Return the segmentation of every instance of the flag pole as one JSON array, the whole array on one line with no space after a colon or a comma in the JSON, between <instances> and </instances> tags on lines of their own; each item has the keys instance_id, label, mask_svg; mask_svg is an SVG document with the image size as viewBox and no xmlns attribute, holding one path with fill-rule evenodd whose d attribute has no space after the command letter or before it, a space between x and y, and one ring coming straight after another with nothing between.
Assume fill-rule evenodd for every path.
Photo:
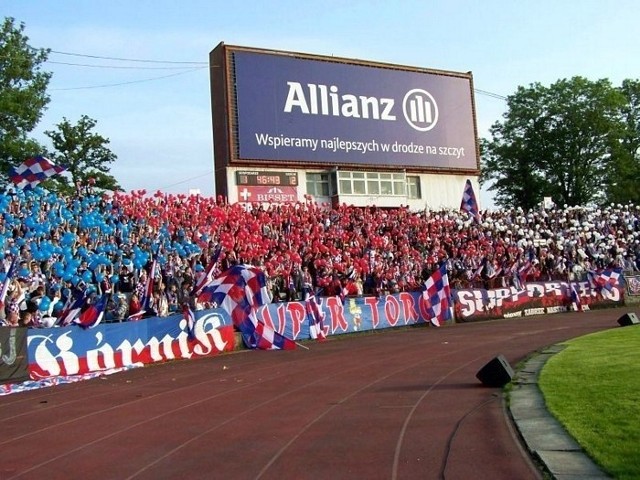
<instances>
[{"instance_id":1,"label":"flag pole","mask_svg":"<svg viewBox=\"0 0 640 480\"><path fill-rule=\"evenodd\" d=\"M309 347L306 346L298 342L294 342L296 345L307 350L310 350Z\"/></svg>"}]
</instances>

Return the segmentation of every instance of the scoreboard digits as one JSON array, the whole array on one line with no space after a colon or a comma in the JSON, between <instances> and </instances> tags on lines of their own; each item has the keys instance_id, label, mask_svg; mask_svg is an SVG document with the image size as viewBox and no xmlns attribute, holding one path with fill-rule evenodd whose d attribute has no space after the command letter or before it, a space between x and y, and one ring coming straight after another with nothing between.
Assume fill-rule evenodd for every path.
<instances>
[{"instance_id":1,"label":"scoreboard digits","mask_svg":"<svg viewBox=\"0 0 640 480\"><path fill-rule=\"evenodd\" d=\"M297 172L276 172L254 171L237 171L236 174L237 185L258 186L298 186L297 176Z\"/></svg>"}]
</instances>

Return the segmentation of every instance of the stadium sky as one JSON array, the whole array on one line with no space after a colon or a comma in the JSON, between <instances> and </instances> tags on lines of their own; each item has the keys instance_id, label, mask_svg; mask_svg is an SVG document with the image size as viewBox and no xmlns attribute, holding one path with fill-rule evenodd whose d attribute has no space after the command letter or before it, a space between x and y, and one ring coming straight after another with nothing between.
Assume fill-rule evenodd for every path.
<instances>
[{"instance_id":1,"label":"stadium sky","mask_svg":"<svg viewBox=\"0 0 640 480\"><path fill-rule=\"evenodd\" d=\"M123 189L187 193L193 188L206 196L213 195L213 154L208 67L208 53L219 43L293 51L473 73L479 135L488 138L488 129L506 111L504 97L537 81L547 86L560 79L580 75L592 80L607 78L617 87L624 78L640 78L640 45L637 35L640 3L635 0L577 0L522 2L503 0L362 1L358 0L235 2L212 0L115 0L103 1L59 0L0 0L0 13L25 24L30 45L53 50L44 68L54 73L49 88L51 102L34 136L47 144L43 131L54 129L64 117L74 124L83 114L97 120L96 132L110 139L110 148L118 157L111 170ZM493 206L490 192L479 194L482 208Z\"/></svg>"}]
</instances>

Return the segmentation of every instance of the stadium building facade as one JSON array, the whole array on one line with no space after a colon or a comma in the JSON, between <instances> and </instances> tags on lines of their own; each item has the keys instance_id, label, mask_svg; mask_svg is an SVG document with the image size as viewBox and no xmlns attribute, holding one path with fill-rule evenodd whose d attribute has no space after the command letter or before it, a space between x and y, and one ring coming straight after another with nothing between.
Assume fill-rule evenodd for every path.
<instances>
[{"instance_id":1,"label":"stadium building facade","mask_svg":"<svg viewBox=\"0 0 640 480\"><path fill-rule=\"evenodd\" d=\"M215 192L233 203L284 203L311 200L320 203L389 207L409 206L412 210L458 208L466 180L470 179L478 192L479 155L472 74L404 66L358 60L220 44L210 52L210 70L214 147Z\"/></svg>"}]
</instances>

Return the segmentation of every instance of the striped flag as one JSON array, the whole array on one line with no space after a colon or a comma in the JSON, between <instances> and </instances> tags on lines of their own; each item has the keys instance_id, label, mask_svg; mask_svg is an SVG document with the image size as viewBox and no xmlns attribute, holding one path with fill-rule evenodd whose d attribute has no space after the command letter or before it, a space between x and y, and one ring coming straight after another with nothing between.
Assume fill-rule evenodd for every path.
<instances>
[{"instance_id":1,"label":"striped flag","mask_svg":"<svg viewBox=\"0 0 640 480\"><path fill-rule=\"evenodd\" d=\"M343 305L346 303L347 298L349 294L349 282L353 282L357 276L357 271L353 267L344 281L345 282L341 289L339 293L340 298Z\"/></svg>"},{"instance_id":2,"label":"striped flag","mask_svg":"<svg viewBox=\"0 0 640 480\"><path fill-rule=\"evenodd\" d=\"M187 332L190 339L195 339L195 325L196 321L194 312L186 302L183 306L183 316L187 321Z\"/></svg>"},{"instance_id":3,"label":"striped flag","mask_svg":"<svg viewBox=\"0 0 640 480\"><path fill-rule=\"evenodd\" d=\"M482 264L475 270L476 271L470 272L470 275L469 280L472 281L480 277L486 265Z\"/></svg>"},{"instance_id":4,"label":"striped flag","mask_svg":"<svg viewBox=\"0 0 640 480\"><path fill-rule=\"evenodd\" d=\"M575 305L576 306L576 310L580 312L582 311L581 298L576 288L575 283L571 282L570 283L570 296L572 301Z\"/></svg>"},{"instance_id":5,"label":"striped flag","mask_svg":"<svg viewBox=\"0 0 640 480\"><path fill-rule=\"evenodd\" d=\"M79 290L74 290L67 300L58 318L57 324L61 326L67 326L74 322L80 314L82 308L85 303L85 293Z\"/></svg>"},{"instance_id":6,"label":"striped flag","mask_svg":"<svg viewBox=\"0 0 640 480\"><path fill-rule=\"evenodd\" d=\"M17 259L18 258L14 257L6 273L5 279L0 290L0 308L4 308L5 301L9 286L16 272L16 267Z\"/></svg>"},{"instance_id":7,"label":"striped flag","mask_svg":"<svg viewBox=\"0 0 640 480\"><path fill-rule=\"evenodd\" d=\"M436 326L441 326L443 322L451 318L451 314L450 310L451 304L451 294L446 267L446 263L443 263L441 267L433 273L425 283L425 289L422 296L429 306L430 318L431 323Z\"/></svg>"},{"instance_id":8,"label":"striped flag","mask_svg":"<svg viewBox=\"0 0 640 480\"><path fill-rule=\"evenodd\" d=\"M149 273L143 285L139 285L140 289L139 295L141 308L140 311L131 315L126 319L134 321L140 320L152 306L153 289L158 261L154 260Z\"/></svg>"},{"instance_id":9,"label":"striped flag","mask_svg":"<svg viewBox=\"0 0 640 480\"><path fill-rule=\"evenodd\" d=\"M480 224L481 220L477 200L470 179L467 179L466 182L461 203L460 210L472 215L475 220Z\"/></svg>"},{"instance_id":10,"label":"striped flag","mask_svg":"<svg viewBox=\"0 0 640 480\"><path fill-rule=\"evenodd\" d=\"M325 340L326 338L323 325L324 315L316 299L315 293L305 298L305 308L309 325L309 332L310 338L320 340Z\"/></svg>"},{"instance_id":11,"label":"striped flag","mask_svg":"<svg viewBox=\"0 0 640 480\"><path fill-rule=\"evenodd\" d=\"M60 166L56 166L51 160L41 156L37 156L26 159L20 166L12 168L9 174L11 181L19 188L27 190L35 188L41 182L54 175L61 173L65 168Z\"/></svg>"},{"instance_id":12,"label":"striped flag","mask_svg":"<svg viewBox=\"0 0 640 480\"><path fill-rule=\"evenodd\" d=\"M296 345L294 341L285 337L277 332L273 329L257 319L255 310L251 310L243 323L239 326L244 342L249 348L267 350L288 350L295 349Z\"/></svg>"},{"instance_id":13,"label":"striped flag","mask_svg":"<svg viewBox=\"0 0 640 480\"><path fill-rule=\"evenodd\" d=\"M74 319L74 322L84 328L92 328L97 326L103 319L109 297L109 294L103 294L95 303L91 304ZM85 297L85 305L87 300Z\"/></svg>"},{"instance_id":14,"label":"striped flag","mask_svg":"<svg viewBox=\"0 0 640 480\"><path fill-rule=\"evenodd\" d=\"M526 278L533 266L533 265L530 260L527 260L518 270L518 271L517 275L521 285L525 284L526 282L525 283Z\"/></svg>"},{"instance_id":15,"label":"striped flag","mask_svg":"<svg viewBox=\"0 0 640 480\"><path fill-rule=\"evenodd\" d=\"M348 287L345 285L341 287L340 294L341 303L344 305L346 303L346 299L348 295L349 291Z\"/></svg>"},{"instance_id":16,"label":"striped flag","mask_svg":"<svg viewBox=\"0 0 640 480\"><path fill-rule=\"evenodd\" d=\"M222 246L221 244L218 244L207 267L206 268L204 274L198 278L190 295L196 297L201 293L203 288L211 282L214 278L214 271L220 255Z\"/></svg>"},{"instance_id":17,"label":"striped flag","mask_svg":"<svg viewBox=\"0 0 640 480\"><path fill-rule=\"evenodd\" d=\"M295 349L295 341L285 337L257 319L255 313L258 307L270 303L270 296L267 288L266 275L260 268L249 265L235 265L209 283L198 296L198 300L202 302L214 303L228 312L235 326L240 330L245 344L248 348L269 349Z\"/></svg>"},{"instance_id":18,"label":"striped flag","mask_svg":"<svg viewBox=\"0 0 640 480\"><path fill-rule=\"evenodd\" d=\"M605 269L600 272L596 272L590 269L587 273L588 278L593 288L603 288L610 292L614 286L620 285L622 272L622 268L608 268L610 269Z\"/></svg>"},{"instance_id":19,"label":"striped flag","mask_svg":"<svg viewBox=\"0 0 640 480\"><path fill-rule=\"evenodd\" d=\"M503 267L501 266L497 268L496 268L492 266L492 274L491 272L488 276L489 279L497 278L502 272Z\"/></svg>"},{"instance_id":20,"label":"striped flag","mask_svg":"<svg viewBox=\"0 0 640 480\"><path fill-rule=\"evenodd\" d=\"M129 321L137 321L142 319L146 313L146 310L141 310L136 313L129 315L126 320Z\"/></svg>"}]
</instances>

